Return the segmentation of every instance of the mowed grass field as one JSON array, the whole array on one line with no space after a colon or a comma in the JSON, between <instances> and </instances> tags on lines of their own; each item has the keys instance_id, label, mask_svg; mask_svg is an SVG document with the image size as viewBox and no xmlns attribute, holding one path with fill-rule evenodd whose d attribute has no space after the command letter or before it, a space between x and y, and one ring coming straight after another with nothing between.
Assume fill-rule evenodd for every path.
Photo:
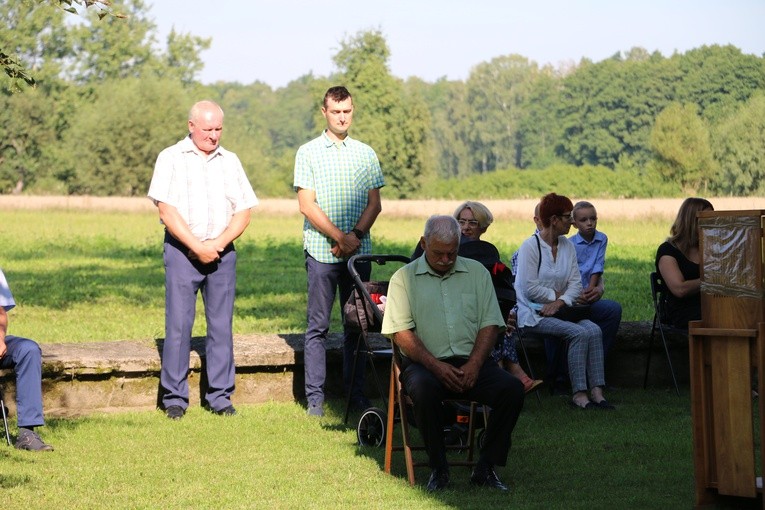
<instances>
[{"instance_id":1,"label":"mowed grass field","mask_svg":"<svg viewBox=\"0 0 765 510\"><path fill-rule=\"evenodd\" d=\"M147 199L103 199L92 206L74 207L69 200L62 206L25 207L22 196L14 207L0 207L0 233L4 247L0 260L18 305L10 315L10 333L30 337L42 343L111 341L116 340L152 340L164 336L164 271L162 261L162 229L155 211ZM303 331L305 322L306 283L302 243L302 219L294 201L266 201L254 210L251 225L237 243L238 277L234 325L235 333L291 333ZM631 217L619 212L609 217L610 206L599 208L599 228L609 236L606 274L607 296L624 304L624 321L651 320L651 311L648 275L652 269L656 247L667 237L673 212L642 203L643 216L623 201L618 203L622 211L632 211ZM373 229L374 253L410 255L421 234L425 219L429 214L453 212L455 202L427 202L403 207L401 202L384 202L384 210ZM528 217L503 212L501 203L490 203L498 218L483 238L495 244L507 263L519 244L533 232L532 213L533 201L527 201ZM200 298L194 335L204 335L204 320ZM376 268L373 278L388 279L397 266ZM340 330L340 313L333 314L333 331ZM120 200L134 204L127 208ZM670 205L676 209L680 199Z\"/></svg>"}]
</instances>

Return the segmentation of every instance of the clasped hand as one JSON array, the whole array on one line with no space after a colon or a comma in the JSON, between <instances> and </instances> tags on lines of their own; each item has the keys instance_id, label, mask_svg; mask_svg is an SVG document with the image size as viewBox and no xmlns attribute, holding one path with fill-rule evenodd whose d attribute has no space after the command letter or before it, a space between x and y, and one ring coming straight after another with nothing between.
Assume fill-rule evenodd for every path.
<instances>
[{"instance_id":1,"label":"clasped hand","mask_svg":"<svg viewBox=\"0 0 765 510\"><path fill-rule=\"evenodd\" d=\"M578 303L585 304L591 304L597 301L601 298L603 293L600 287L589 287L583 290L580 296L577 300Z\"/></svg>"},{"instance_id":2,"label":"clasped hand","mask_svg":"<svg viewBox=\"0 0 765 510\"><path fill-rule=\"evenodd\" d=\"M435 375L449 391L456 393L463 393L473 387L476 382L478 374L478 369L469 361L459 368L447 363L439 361Z\"/></svg>"},{"instance_id":3,"label":"clasped hand","mask_svg":"<svg viewBox=\"0 0 765 510\"><path fill-rule=\"evenodd\" d=\"M341 240L333 245L330 252L337 258L345 258L354 254L361 247L361 241L352 233L347 233L342 236Z\"/></svg>"},{"instance_id":4,"label":"clasped hand","mask_svg":"<svg viewBox=\"0 0 765 510\"><path fill-rule=\"evenodd\" d=\"M188 257L191 259L197 260L203 264L207 264L220 261L220 253L226 248L218 246L215 240L205 240L197 251L189 250Z\"/></svg>"}]
</instances>

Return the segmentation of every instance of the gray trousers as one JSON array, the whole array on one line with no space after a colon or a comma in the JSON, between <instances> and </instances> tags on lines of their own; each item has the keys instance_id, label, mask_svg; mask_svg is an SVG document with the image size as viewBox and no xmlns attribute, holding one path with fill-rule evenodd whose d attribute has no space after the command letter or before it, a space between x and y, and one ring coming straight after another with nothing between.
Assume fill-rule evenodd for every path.
<instances>
[{"instance_id":1,"label":"gray trousers","mask_svg":"<svg viewBox=\"0 0 765 510\"><path fill-rule=\"evenodd\" d=\"M237 255L232 243L222 253L219 262L204 265L187 257L188 248L166 234L164 247L165 282L166 288L165 331L160 380L163 391L162 401L164 408L174 405L187 409L189 402L188 375L192 328L194 324L197 294L200 290L204 303L207 331L205 346L205 362L208 385L204 399L211 410L218 411L232 404L230 399L235 387L235 373L232 326L236 279L236 265Z\"/></svg>"}]
</instances>

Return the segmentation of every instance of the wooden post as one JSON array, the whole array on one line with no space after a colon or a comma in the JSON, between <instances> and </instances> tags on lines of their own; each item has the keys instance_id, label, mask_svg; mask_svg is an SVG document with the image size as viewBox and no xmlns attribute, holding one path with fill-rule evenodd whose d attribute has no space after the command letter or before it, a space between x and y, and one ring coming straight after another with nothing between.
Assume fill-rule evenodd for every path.
<instances>
[{"instance_id":1,"label":"wooden post","mask_svg":"<svg viewBox=\"0 0 765 510\"><path fill-rule=\"evenodd\" d=\"M761 443L765 436L765 405L760 398L756 409L752 404L752 372L757 370L760 393L765 385L765 309L763 297L763 222L765 211L705 211L698 215L701 258L701 296L702 320L690 322L689 329L695 487L696 506L712 505L725 496L755 498L762 493L762 483L756 477L753 412L759 413ZM765 446L761 444L760 474L764 472Z\"/></svg>"}]
</instances>

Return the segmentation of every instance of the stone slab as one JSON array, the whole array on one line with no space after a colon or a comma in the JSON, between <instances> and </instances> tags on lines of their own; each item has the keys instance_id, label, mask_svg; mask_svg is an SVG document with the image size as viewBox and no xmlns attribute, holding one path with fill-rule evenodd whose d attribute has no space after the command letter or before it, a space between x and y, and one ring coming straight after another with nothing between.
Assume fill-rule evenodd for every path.
<instances>
[{"instance_id":1,"label":"stone slab","mask_svg":"<svg viewBox=\"0 0 765 510\"><path fill-rule=\"evenodd\" d=\"M156 408L159 397L159 375L161 360L162 339L141 341L125 341L73 344L42 344L44 405L47 416L68 416L117 410ZM270 401L296 401L303 398L303 334L250 334L236 336L234 340L235 361L237 369L234 403L256 403ZM616 346L606 365L607 381L616 386L642 386L651 322L629 322L622 324ZM342 338L341 334L331 334L327 342L328 377L326 386L327 396L342 396ZM200 391L204 386L202 366L204 357L204 338L193 338L190 365L190 405L200 405ZM664 385L670 388L671 380L665 354L657 334L648 382L652 386ZM688 382L688 358L687 339L675 338L670 341L670 352L678 379L683 383ZM544 375L545 361L542 342L529 338L526 343L536 376ZM13 372L0 370L0 383L4 388L6 404L14 412L14 387ZM390 361L381 359L375 363L384 392L387 388ZM369 338L373 348L385 348L390 346L385 338L372 334ZM375 397L379 394L373 377L367 377L368 394Z\"/></svg>"}]
</instances>

